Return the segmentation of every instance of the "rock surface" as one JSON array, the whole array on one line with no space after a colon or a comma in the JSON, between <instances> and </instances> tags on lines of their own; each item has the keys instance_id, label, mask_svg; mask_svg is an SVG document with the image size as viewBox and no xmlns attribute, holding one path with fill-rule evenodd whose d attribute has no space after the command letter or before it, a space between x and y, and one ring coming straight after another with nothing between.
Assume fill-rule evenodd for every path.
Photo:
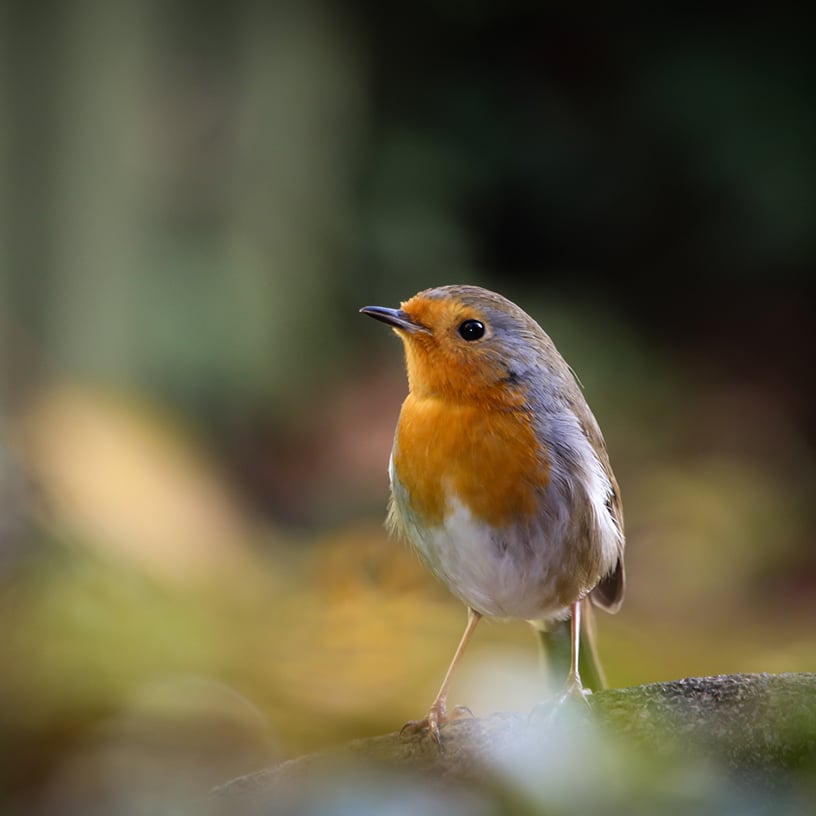
<instances>
[{"instance_id":1,"label":"rock surface","mask_svg":"<svg viewBox=\"0 0 816 816\"><path fill-rule=\"evenodd\" d=\"M591 697L591 709L574 702L560 708L539 707L532 714L506 713L451 722L443 730L442 750L428 735L402 736L397 732L351 742L346 745L297 758L223 784L213 791L214 800L228 806L254 801L253 812L264 812L264 804L280 803L282 792L313 790L327 779L342 780L367 768L429 780L443 779L466 787L468 791L481 790L497 806L484 812L507 812L503 805L520 797L568 803L557 812L570 813L573 802L591 806L595 794L606 803L610 786L623 803L645 790L662 803L663 793L680 779L691 780L682 796L733 800L733 792L760 791L762 796L792 790L816 793L816 674L756 674L695 678L599 692Z\"/></svg>"}]
</instances>

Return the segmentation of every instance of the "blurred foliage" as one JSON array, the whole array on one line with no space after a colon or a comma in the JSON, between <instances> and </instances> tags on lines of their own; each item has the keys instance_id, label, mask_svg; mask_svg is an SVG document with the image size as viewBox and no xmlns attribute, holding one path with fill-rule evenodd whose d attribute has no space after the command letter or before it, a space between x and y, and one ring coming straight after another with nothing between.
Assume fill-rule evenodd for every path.
<instances>
[{"instance_id":1,"label":"blurred foliage","mask_svg":"<svg viewBox=\"0 0 816 816\"><path fill-rule=\"evenodd\" d=\"M385 468L404 383L398 343L355 313L365 303L394 304L431 284L472 281L503 291L537 317L581 377L608 441L625 500L629 547L629 597L621 615L600 621L601 650L615 685L730 671L816 670L816 571L814 357L807 292L816 260L812 41L797 19L767 10L720 27L683 20L626 28L519 4L463 4L102 2L37 4L0 2L0 675L0 809L55 813L96 800L104 812L146 812L133 787L172 799L295 752L395 727L425 710L458 637L465 613L380 526L387 495ZM521 623L481 627L454 686L454 696L480 711L528 707L541 697L533 639ZM479 812L465 795L458 809Z\"/></svg>"}]
</instances>

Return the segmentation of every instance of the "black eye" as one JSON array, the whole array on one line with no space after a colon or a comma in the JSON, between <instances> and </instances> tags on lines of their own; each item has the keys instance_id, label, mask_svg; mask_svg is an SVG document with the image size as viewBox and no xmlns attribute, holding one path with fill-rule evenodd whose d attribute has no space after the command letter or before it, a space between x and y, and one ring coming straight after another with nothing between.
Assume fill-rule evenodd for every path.
<instances>
[{"instance_id":1,"label":"black eye","mask_svg":"<svg viewBox=\"0 0 816 816\"><path fill-rule=\"evenodd\" d=\"M483 323L474 319L470 319L465 321L459 326L458 331L459 335L466 341L474 341L482 338L485 332L485 327Z\"/></svg>"}]
</instances>

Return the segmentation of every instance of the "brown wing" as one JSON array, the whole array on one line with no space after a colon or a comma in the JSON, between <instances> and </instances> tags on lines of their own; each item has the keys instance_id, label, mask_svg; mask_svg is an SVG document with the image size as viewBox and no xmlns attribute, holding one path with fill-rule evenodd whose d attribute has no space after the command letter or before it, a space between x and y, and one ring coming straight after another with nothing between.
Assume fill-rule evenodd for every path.
<instances>
[{"instance_id":1,"label":"brown wing","mask_svg":"<svg viewBox=\"0 0 816 816\"><path fill-rule=\"evenodd\" d=\"M617 561L612 569L603 577L589 595L594 605L598 606L611 613L617 612L623 601L625 585L624 556L624 527L622 506L619 488L610 464L606 444L599 426L583 395L581 384L574 372L558 352L548 335L532 320L533 327L531 331L538 336L539 341L551 352L547 359L562 387L561 396L565 403L565 408L574 413L584 434L590 443L610 482L611 492L606 503L606 508L621 534Z\"/></svg>"},{"instance_id":2,"label":"brown wing","mask_svg":"<svg viewBox=\"0 0 816 816\"><path fill-rule=\"evenodd\" d=\"M610 481L612 491L606 502L607 509L621 533L621 542L619 556L613 569L603 577L590 594L591 602L610 613L616 613L622 604L625 587L623 510L618 484L610 465L606 444L599 426L581 394L581 399L575 399L573 405L585 434L591 443Z\"/></svg>"},{"instance_id":3,"label":"brown wing","mask_svg":"<svg viewBox=\"0 0 816 816\"><path fill-rule=\"evenodd\" d=\"M617 612L622 604L625 588L624 543L623 511L618 484L611 470L605 445L601 436L601 447L595 449L602 451L601 461L610 479L612 490L606 504L607 509L621 532L621 542L619 556L613 569L603 577L590 595L592 602L611 614Z\"/></svg>"}]
</instances>

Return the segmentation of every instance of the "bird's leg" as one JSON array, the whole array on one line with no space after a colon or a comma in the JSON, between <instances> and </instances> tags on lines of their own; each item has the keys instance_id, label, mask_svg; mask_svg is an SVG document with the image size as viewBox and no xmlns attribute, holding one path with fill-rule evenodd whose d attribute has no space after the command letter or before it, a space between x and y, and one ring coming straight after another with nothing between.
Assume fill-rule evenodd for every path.
<instances>
[{"instance_id":1,"label":"bird's leg","mask_svg":"<svg viewBox=\"0 0 816 816\"><path fill-rule=\"evenodd\" d=\"M583 599L571 604L570 636L571 634L570 668L566 683L560 699L561 704L569 699L578 699L588 705L587 697L591 692L583 686L579 671L579 663L581 628L581 610Z\"/></svg>"},{"instance_id":2,"label":"bird's leg","mask_svg":"<svg viewBox=\"0 0 816 816\"><path fill-rule=\"evenodd\" d=\"M530 722L540 721L546 723L551 723L557 718L567 702L576 700L589 707L588 697L591 693L590 689L584 687L580 674L580 641L582 625L581 616L583 599L571 605L570 609L571 615L569 623L570 645L570 654L568 675L561 693L534 706L529 716ZM551 639L542 642L545 647L554 645L560 647L566 644L559 639L557 643ZM549 633L542 634L560 634L562 630L558 628ZM557 657L564 657L562 648L558 649ZM597 672L590 670L589 675L593 676ZM589 652L592 656L594 651L591 647Z\"/></svg>"},{"instance_id":3,"label":"bird's leg","mask_svg":"<svg viewBox=\"0 0 816 816\"><path fill-rule=\"evenodd\" d=\"M449 720L454 719L460 714L469 710L461 706L456 708L453 716L448 716L446 703L450 683L457 665L482 615L468 607L468 618L466 627L437 694L426 716L421 720L407 722L400 733L420 732L428 729L437 743L441 746L440 728Z\"/></svg>"}]
</instances>

